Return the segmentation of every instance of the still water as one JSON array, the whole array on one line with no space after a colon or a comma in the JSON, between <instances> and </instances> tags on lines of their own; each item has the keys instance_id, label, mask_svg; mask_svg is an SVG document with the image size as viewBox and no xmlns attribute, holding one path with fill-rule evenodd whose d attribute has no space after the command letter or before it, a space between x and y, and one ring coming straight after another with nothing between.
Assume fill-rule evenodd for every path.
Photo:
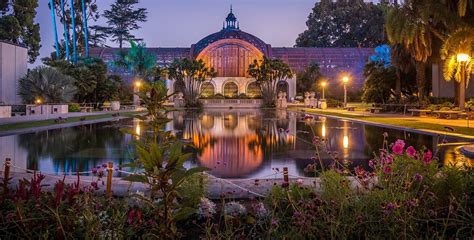
<instances>
[{"instance_id":1,"label":"still water","mask_svg":"<svg viewBox=\"0 0 474 240\"><path fill-rule=\"evenodd\" d=\"M304 176L304 167L313 162L314 148L311 143L313 135L327 138L330 149L338 152L340 160L351 167L358 166L367 167L367 163L383 144L383 132L389 133L389 143L401 138L418 149L424 145L437 153L443 164L460 164L467 161L472 165L472 160L466 159L455 151L457 146L437 147L445 138L441 136L419 134L410 132L367 125L344 120L322 117L316 117L310 120L298 113L283 111L274 111L264 112L257 110L214 110L201 113L185 112L170 112L170 121L166 126L167 130L173 131L178 138L195 146L194 156L185 165L190 166L204 166L210 169L211 174L224 178L267 178L272 176L275 170L288 167L291 175ZM114 166L120 166L130 162L134 147L132 141L135 137L121 132L119 128L131 128L138 134L143 134L143 123L137 120L128 119L119 121L94 124L16 135L0 137L0 156L2 160L7 157L11 158L17 169L35 169L52 173L88 171L94 167L110 161L114 162ZM332 159L323 153L322 157L324 164L331 165ZM449 143L462 142L467 140L452 138L446 138Z\"/></svg>"}]
</instances>

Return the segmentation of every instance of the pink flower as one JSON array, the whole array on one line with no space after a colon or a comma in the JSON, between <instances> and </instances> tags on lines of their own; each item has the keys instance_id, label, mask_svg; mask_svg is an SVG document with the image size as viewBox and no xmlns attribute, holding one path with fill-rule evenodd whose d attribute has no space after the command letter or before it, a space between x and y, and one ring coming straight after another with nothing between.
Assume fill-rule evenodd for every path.
<instances>
[{"instance_id":1,"label":"pink flower","mask_svg":"<svg viewBox=\"0 0 474 240\"><path fill-rule=\"evenodd\" d=\"M399 139L399 140L396 141L392 147L392 151L396 154L401 155L403 154L403 150L404 150L405 143L404 141Z\"/></svg>"},{"instance_id":2,"label":"pink flower","mask_svg":"<svg viewBox=\"0 0 474 240\"><path fill-rule=\"evenodd\" d=\"M416 151L414 147L413 146L409 146L406 150L407 155L413 158L415 157Z\"/></svg>"},{"instance_id":3,"label":"pink flower","mask_svg":"<svg viewBox=\"0 0 474 240\"><path fill-rule=\"evenodd\" d=\"M423 161L426 165L427 164L431 163L432 159L432 153L429 149L428 151L424 153L423 157Z\"/></svg>"},{"instance_id":4,"label":"pink flower","mask_svg":"<svg viewBox=\"0 0 474 240\"><path fill-rule=\"evenodd\" d=\"M301 185L299 186L303 185L304 182L303 179L297 179L297 181L296 181L298 185Z\"/></svg>"},{"instance_id":5,"label":"pink flower","mask_svg":"<svg viewBox=\"0 0 474 240\"><path fill-rule=\"evenodd\" d=\"M375 164L373 160L369 160L368 164L370 168L374 169L375 168Z\"/></svg>"},{"instance_id":6,"label":"pink flower","mask_svg":"<svg viewBox=\"0 0 474 240\"><path fill-rule=\"evenodd\" d=\"M392 170L390 166L385 166L383 171L384 171L385 174L389 174L393 171Z\"/></svg>"}]
</instances>

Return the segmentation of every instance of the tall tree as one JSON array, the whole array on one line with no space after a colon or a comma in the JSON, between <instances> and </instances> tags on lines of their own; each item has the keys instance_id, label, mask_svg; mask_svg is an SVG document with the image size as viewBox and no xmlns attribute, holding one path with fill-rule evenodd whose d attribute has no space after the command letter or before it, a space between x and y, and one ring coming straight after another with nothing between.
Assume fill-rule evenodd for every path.
<instances>
[{"instance_id":1,"label":"tall tree","mask_svg":"<svg viewBox=\"0 0 474 240\"><path fill-rule=\"evenodd\" d=\"M296 46L301 47L374 47L384 42L385 38L383 25L384 21L384 17L381 5L375 5L371 3L366 3L362 0L341 0L333 2L332 0L322 0L316 3L306 22L308 29L299 35L296 41Z\"/></svg>"},{"instance_id":2,"label":"tall tree","mask_svg":"<svg viewBox=\"0 0 474 240\"><path fill-rule=\"evenodd\" d=\"M140 2L137 0L116 0L114 4L112 5L110 10L106 10L103 15L106 19L109 27L108 32L111 36L113 41L118 43L121 49L124 41L136 40L135 36L130 32L140 28L139 23L141 22L145 22L147 18L147 12L145 8L141 8L135 9L135 5Z\"/></svg>"},{"instance_id":3,"label":"tall tree","mask_svg":"<svg viewBox=\"0 0 474 240\"><path fill-rule=\"evenodd\" d=\"M314 91L317 89L317 85L318 81L322 79L323 77L320 71L320 66L316 63L311 63L304 71L297 74L296 77L296 83L297 93L299 94L303 94L306 92L310 91Z\"/></svg>"},{"instance_id":4,"label":"tall tree","mask_svg":"<svg viewBox=\"0 0 474 240\"><path fill-rule=\"evenodd\" d=\"M75 29L72 29L72 13L70 3L68 0L64 0L64 6L65 10L63 15L61 7L61 0L54 0L54 5L56 13L56 16L58 16L61 23L66 24L68 32L67 35L72 36L71 31L75 31L76 35L76 42L78 54L85 51L84 18L81 7L82 5L82 0L74 0L74 15ZM84 0L85 6L86 18L88 22L95 22L100 16L96 0ZM72 39L69 39L69 46L73 46ZM66 45L62 44L62 48ZM65 50L60 49L61 52ZM89 43L92 41L89 39ZM90 34L90 29L88 31ZM94 37L91 38L94 39Z\"/></svg>"},{"instance_id":5,"label":"tall tree","mask_svg":"<svg viewBox=\"0 0 474 240\"><path fill-rule=\"evenodd\" d=\"M213 68L208 68L205 63L201 59L197 60L184 58L185 59L177 59L169 66L168 70L169 74L169 78L178 82L182 83L182 89L181 89L185 101L186 107L200 107L199 97L201 94L201 84L205 81L210 79L216 76L216 73Z\"/></svg>"},{"instance_id":6,"label":"tall tree","mask_svg":"<svg viewBox=\"0 0 474 240\"><path fill-rule=\"evenodd\" d=\"M290 68L286 63L279 59L269 59L265 57L260 60L256 60L251 64L249 66L248 71L249 75L256 79L257 83L260 87L265 107L274 107L276 99L277 93L277 88L279 83L284 82L293 76L293 74Z\"/></svg>"},{"instance_id":7,"label":"tall tree","mask_svg":"<svg viewBox=\"0 0 474 240\"><path fill-rule=\"evenodd\" d=\"M40 43L41 39L39 31L41 26L33 21L36 16L36 9L38 5L38 0L16 0L12 2L6 0L2 0L0 4L0 11L2 15L0 18L0 39L8 41L26 46L28 49L29 62L33 63L39 55Z\"/></svg>"},{"instance_id":8,"label":"tall tree","mask_svg":"<svg viewBox=\"0 0 474 240\"><path fill-rule=\"evenodd\" d=\"M415 62L417 86L418 86L418 96L420 101L425 101L427 93L426 84L426 68L428 59L432 54L432 49L433 35L429 25L422 23L428 21L429 16L423 14L423 9L424 5L423 1L411 0L407 0L403 5L391 7L386 17L386 28L388 39L392 45L401 44L408 51Z\"/></svg>"}]
</instances>

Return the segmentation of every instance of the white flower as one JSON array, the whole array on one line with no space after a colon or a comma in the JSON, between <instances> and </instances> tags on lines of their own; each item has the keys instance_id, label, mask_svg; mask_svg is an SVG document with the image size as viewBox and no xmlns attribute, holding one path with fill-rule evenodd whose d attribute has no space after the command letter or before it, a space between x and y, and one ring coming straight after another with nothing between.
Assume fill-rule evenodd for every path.
<instances>
[{"instance_id":1,"label":"white flower","mask_svg":"<svg viewBox=\"0 0 474 240\"><path fill-rule=\"evenodd\" d=\"M256 217L260 219L264 218L268 216L268 212L265 206L262 202L258 202L258 203L253 205L252 208L254 212Z\"/></svg>"},{"instance_id":2,"label":"white flower","mask_svg":"<svg viewBox=\"0 0 474 240\"><path fill-rule=\"evenodd\" d=\"M216 204L207 198L203 197L202 197L199 205L198 212L198 213L201 218L211 218L216 212Z\"/></svg>"},{"instance_id":3,"label":"white flower","mask_svg":"<svg viewBox=\"0 0 474 240\"><path fill-rule=\"evenodd\" d=\"M298 185L303 185L304 182L303 179L297 179L297 181L296 181Z\"/></svg>"},{"instance_id":4,"label":"white flower","mask_svg":"<svg viewBox=\"0 0 474 240\"><path fill-rule=\"evenodd\" d=\"M246 214L247 211L245 207L241 204L237 202L231 201L233 202L230 202L225 205L225 212L226 214L231 216L236 217Z\"/></svg>"}]
</instances>

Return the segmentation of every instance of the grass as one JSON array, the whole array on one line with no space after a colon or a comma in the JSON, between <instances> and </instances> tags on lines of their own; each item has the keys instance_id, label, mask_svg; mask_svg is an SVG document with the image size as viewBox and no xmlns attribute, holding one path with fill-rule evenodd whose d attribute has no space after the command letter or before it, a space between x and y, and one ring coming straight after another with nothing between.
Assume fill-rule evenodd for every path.
<instances>
[{"instance_id":1,"label":"grass","mask_svg":"<svg viewBox=\"0 0 474 240\"><path fill-rule=\"evenodd\" d=\"M1 125L0 126L0 132L15 130L33 128L48 126L52 125L56 125L68 123L72 123L79 122L83 119L85 119L81 121L86 121L97 120L101 119L112 118L113 113L110 113L106 114L94 115L78 117L73 117L67 118L67 122L59 123L55 122L55 119L46 120L38 121L24 122ZM119 117L131 117L137 114L139 112L121 112Z\"/></svg>"},{"instance_id":2,"label":"grass","mask_svg":"<svg viewBox=\"0 0 474 240\"><path fill-rule=\"evenodd\" d=\"M461 137L468 137L473 138L474 134L474 128L463 127L454 125L444 124L447 122L443 122L443 124L437 124L429 122L424 121L424 118L411 118L413 119L405 118L390 117L376 116L367 116L355 115L348 113L338 112L323 110L316 109L298 108L291 108L288 110L301 111L312 113L321 114L352 119L381 124L393 126L398 126L417 130L421 130L431 132L442 134L457 136L465 135ZM446 127L454 128L454 132L448 130ZM474 120L473 123L474 127Z\"/></svg>"}]
</instances>

